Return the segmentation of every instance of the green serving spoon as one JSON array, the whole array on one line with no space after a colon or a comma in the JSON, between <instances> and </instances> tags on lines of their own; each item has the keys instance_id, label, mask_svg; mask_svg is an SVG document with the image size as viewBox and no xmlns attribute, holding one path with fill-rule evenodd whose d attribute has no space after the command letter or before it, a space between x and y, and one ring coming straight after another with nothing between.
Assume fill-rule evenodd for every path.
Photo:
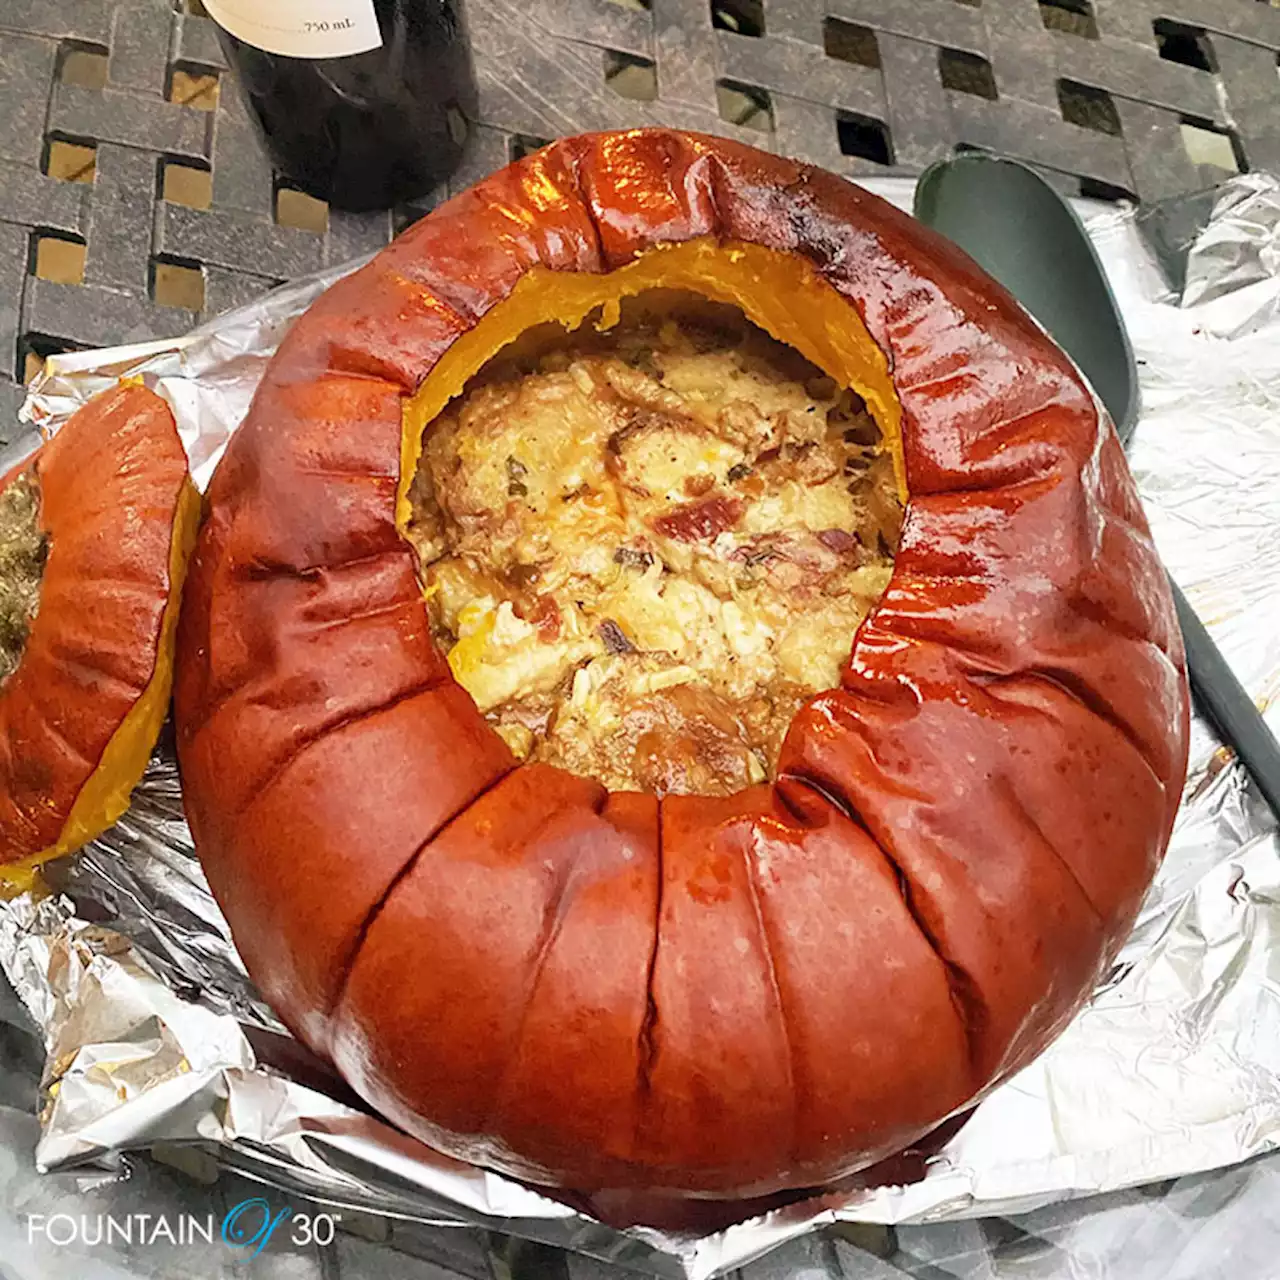
<instances>
[{"instance_id":1,"label":"green serving spoon","mask_svg":"<svg viewBox=\"0 0 1280 1280\"><path fill-rule=\"evenodd\" d=\"M915 194L915 215L958 245L1024 305L1080 367L1106 406L1126 447L1132 438L1140 414L1140 391L1134 354L1122 317L1094 248L1072 206L1033 170L1013 160L977 153L965 153L935 163L922 175ZM1274 812L1280 817L1280 745L1181 591L1170 581L1186 648L1190 683L1198 707L1243 763Z\"/></svg>"}]
</instances>

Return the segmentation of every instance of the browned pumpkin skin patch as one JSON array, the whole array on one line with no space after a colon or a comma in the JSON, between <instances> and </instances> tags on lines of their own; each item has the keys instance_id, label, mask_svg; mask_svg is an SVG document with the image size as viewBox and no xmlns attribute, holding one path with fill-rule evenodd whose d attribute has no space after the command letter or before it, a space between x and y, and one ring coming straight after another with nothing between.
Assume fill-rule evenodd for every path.
<instances>
[{"instance_id":1,"label":"browned pumpkin skin patch","mask_svg":"<svg viewBox=\"0 0 1280 1280\"><path fill-rule=\"evenodd\" d=\"M160 651L174 588L175 528L188 493L187 462L168 406L149 390L131 384L103 393L81 409L24 467L39 490L38 523L44 549L37 601L16 666L0 686L0 863L21 862L57 847L79 800L92 780L97 791L127 788L136 780L99 775L99 767L141 771L164 709L145 730L152 741L128 744L115 738L172 657Z\"/></svg>"},{"instance_id":2,"label":"browned pumpkin skin patch","mask_svg":"<svg viewBox=\"0 0 1280 1280\"><path fill-rule=\"evenodd\" d=\"M731 1197L823 1183L897 1151L1039 1051L1075 1012L1125 937L1168 838L1186 767L1187 697L1180 640L1165 584L1116 437L1068 361L973 263L877 199L832 176L719 140L661 130L565 139L438 208L364 269L332 289L290 333L210 490L212 511L193 569L177 701L186 797L202 858L251 972L288 1019L385 1115L442 1150L548 1185ZM701 237L797 255L855 310L888 360L901 409L909 502L890 589L862 627L838 688L808 703L782 745L779 783L720 798L615 796L545 766L514 767L473 705L405 710L448 677L394 521L402 406L440 358L537 263L557 271L610 272L657 245ZM334 738L360 740L359 775ZM309 844L276 845L306 817Z\"/></svg>"}]
</instances>

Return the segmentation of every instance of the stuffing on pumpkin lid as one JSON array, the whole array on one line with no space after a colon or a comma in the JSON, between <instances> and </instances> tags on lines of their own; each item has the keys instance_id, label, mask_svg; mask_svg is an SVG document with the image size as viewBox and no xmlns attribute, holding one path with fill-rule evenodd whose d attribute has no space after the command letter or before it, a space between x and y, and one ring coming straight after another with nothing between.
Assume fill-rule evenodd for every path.
<instances>
[{"instance_id":1,"label":"stuffing on pumpkin lid","mask_svg":"<svg viewBox=\"0 0 1280 1280\"><path fill-rule=\"evenodd\" d=\"M48 552L48 536L39 526L39 482L34 470L30 469L15 477L0 493L0 683L8 678L18 666L25 646L31 622L37 611L44 567Z\"/></svg>"}]
</instances>

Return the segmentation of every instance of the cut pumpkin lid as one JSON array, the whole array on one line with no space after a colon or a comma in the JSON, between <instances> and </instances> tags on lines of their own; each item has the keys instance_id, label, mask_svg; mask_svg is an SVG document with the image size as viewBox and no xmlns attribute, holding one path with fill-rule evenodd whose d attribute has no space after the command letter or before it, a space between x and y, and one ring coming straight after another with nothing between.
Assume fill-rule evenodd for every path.
<instances>
[{"instance_id":1,"label":"cut pumpkin lid","mask_svg":"<svg viewBox=\"0 0 1280 1280\"><path fill-rule=\"evenodd\" d=\"M14 627L10 669L0 685L0 891L29 887L35 866L75 850L113 824L122 813L153 749L168 708L179 594L198 525L200 506L172 414L162 399L131 378L90 401L10 477L0 497L0 525L9 495L22 484L38 501L11 503L13 556L0 562L0 601L25 591L29 603L23 627Z\"/></svg>"}]
</instances>

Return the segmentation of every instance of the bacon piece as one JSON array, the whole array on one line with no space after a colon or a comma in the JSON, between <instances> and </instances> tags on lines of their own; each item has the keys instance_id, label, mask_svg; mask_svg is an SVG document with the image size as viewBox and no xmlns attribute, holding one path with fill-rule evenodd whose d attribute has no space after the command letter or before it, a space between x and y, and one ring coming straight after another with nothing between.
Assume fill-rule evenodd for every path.
<instances>
[{"instance_id":1,"label":"bacon piece","mask_svg":"<svg viewBox=\"0 0 1280 1280\"><path fill-rule=\"evenodd\" d=\"M690 542L711 539L733 527L743 515L744 503L736 498L718 495L698 501L682 505L654 519L651 523L656 532L677 541Z\"/></svg>"},{"instance_id":2,"label":"bacon piece","mask_svg":"<svg viewBox=\"0 0 1280 1280\"><path fill-rule=\"evenodd\" d=\"M856 534L842 529L826 529L818 532L816 536L820 542L830 550L842 556L855 556L860 549L861 545L860 540Z\"/></svg>"}]
</instances>

